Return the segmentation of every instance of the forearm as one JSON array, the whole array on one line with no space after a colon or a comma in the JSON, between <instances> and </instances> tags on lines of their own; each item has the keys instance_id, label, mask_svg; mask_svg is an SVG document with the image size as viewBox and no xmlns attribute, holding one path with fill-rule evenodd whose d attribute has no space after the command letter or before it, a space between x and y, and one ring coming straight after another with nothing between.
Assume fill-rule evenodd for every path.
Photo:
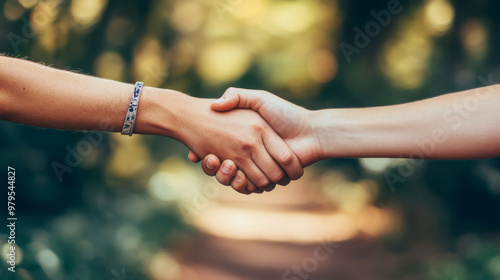
<instances>
[{"instance_id":1,"label":"forearm","mask_svg":"<svg viewBox=\"0 0 500 280\"><path fill-rule=\"evenodd\" d=\"M19 59L0 57L0 119L8 121L40 127L70 130L102 130L118 132L122 127L134 87L133 85L55 69ZM175 104L181 94L176 92L145 87L140 100L135 129L135 133L158 134L170 136L174 135L173 126L169 128L168 123L160 123L159 119L173 119ZM168 100L170 106L166 106L164 100ZM159 116L160 112L164 115Z\"/></svg>"},{"instance_id":2,"label":"forearm","mask_svg":"<svg viewBox=\"0 0 500 280\"><path fill-rule=\"evenodd\" d=\"M356 109L338 109L326 110L317 112L315 120L316 134L325 158L348 157L394 157L444 159L464 159L496 157L500 155L500 90L499 86L491 86L458 93L450 94L416 102L392 106Z\"/></svg>"}]
</instances>

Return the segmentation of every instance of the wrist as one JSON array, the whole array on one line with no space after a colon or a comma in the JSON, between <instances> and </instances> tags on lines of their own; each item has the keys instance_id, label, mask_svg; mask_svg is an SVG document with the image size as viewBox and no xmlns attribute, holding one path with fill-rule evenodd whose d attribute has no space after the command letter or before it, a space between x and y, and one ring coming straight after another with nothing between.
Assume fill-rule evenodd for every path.
<instances>
[{"instance_id":1,"label":"wrist","mask_svg":"<svg viewBox=\"0 0 500 280\"><path fill-rule=\"evenodd\" d=\"M394 124L394 119L384 117L385 108L378 108L374 109L333 109L323 110L318 113L316 134L319 142L320 155L324 158L351 158L374 157L381 157L394 156L394 149L396 144L394 141L394 131L403 131L404 126Z\"/></svg>"},{"instance_id":2,"label":"wrist","mask_svg":"<svg viewBox=\"0 0 500 280\"><path fill-rule=\"evenodd\" d=\"M179 140L183 134L184 126L180 125L182 113L180 112L189 102L189 100L194 98L177 91L148 87L144 87L138 109L135 133L142 134L163 136Z\"/></svg>"},{"instance_id":3,"label":"wrist","mask_svg":"<svg viewBox=\"0 0 500 280\"><path fill-rule=\"evenodd\" d=\"M328 114L327 110L316 110L314 111L310 111L310 118L311 122L310 127L311 128L309 132L312 145L312 152L316 161L322 160L328 158L328 154L327 147L329 147L329 143L327 143L329 139L325 133L329 133L329 131L326 127L328 124Z\"/></svg>"},{"instance_id":4,"label":"wrist","mask_svg":"<svg viewBox=\"0 0 500 280\"><path fill-rule=\"evenodd\" d=\"M358 148L356 142L358 137L359 125L350 112L349 114L349 109L328 109L324 110L313 111L311 130L314 140L315 153L319 160L331 158L347 158L355 156Z\"/></svg>"}]
</instances>

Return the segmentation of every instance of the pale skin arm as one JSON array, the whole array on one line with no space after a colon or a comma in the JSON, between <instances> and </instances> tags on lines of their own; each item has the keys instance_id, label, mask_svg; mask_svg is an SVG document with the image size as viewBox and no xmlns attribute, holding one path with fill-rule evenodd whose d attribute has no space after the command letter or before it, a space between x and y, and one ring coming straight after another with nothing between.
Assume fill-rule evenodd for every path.
<instances>
[{"instance_id":1,"label":"pale skin arm","mask_svg":"<svg viewBox=\"0 0 500 280\"><path fill-rule=\"evenodd\" d=\"M269 93L262 91L239 89L229 89L218 103L212 104L212 109L222 111L238 108L250 108L260 113L295 152L304 166L326 158L355 158L372 157L446 159L474 159L491 158L500 156L500 86L494 85L456 93L448 94L424 100L404 104L370 108L348 109L333 109L310 111L297 106ZM231 181L231 174L221 174L217 172L220 162L217 157L210 155L205 158L203 168L208 175L216 174L218 180ZM210 170L206 164L209 160L214 163ZM190 154L191 161L199 159ZM306 119L300 123L299 119Z\"/></svg>"},{"instance_id":2,"label":"pale skin arm","mask_svg":"<svg viewBox=\"0 0 500 280\"><path fill-rule=\"evenodd\" d=\"M258 114L249 110L241 110L229 112L216 112L210 109L211 100L195 98L176 91L145 87L140 100L134 133L166 136L180 141L201 157L212 153L223 159L232 159L231 171L237 167L246 173L239 171L232 183L232 187L242 193L249 194L260 189L272 190L276 183L287 184L291 178L299 178L303 172L299 161L285 143L267 124ZM121 131L132 93L135 85L112 81L55 69L27 61L0 56L0 120L41 127L69 130L98 130L114 132Z\"/></svg>"}]
</instances>

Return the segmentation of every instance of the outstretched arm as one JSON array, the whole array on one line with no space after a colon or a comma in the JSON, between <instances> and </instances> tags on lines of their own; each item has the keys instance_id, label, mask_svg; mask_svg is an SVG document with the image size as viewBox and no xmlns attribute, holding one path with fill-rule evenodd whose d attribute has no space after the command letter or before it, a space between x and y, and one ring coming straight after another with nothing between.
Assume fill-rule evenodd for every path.
<instances>
[{"instance_id":1,"label":"outstretched arm","mask_svg":"<svg viewBox=\"0 0 500 280\"><path fill-rule=\"evenodd\" d=\"M308 111L263 91L239 89L229 89L217 103L211 104L214 110L224 111L236 108L250 108L260 113L277 132L291 147L305 166L318 160L328 158L394 157L440 159L471 159L500 157L500 109L500 86L495 85L462 92L444 95L416 102L390 106L354 109L332 109L316 111ZM215 167L209 173L204 166L207 174L214 173Z\"/></svg>"},{"instance_id":2,"label":"outstretched arm","mask_svg":"<svg viewBox=\"0 0 500 280\"><path fill-rule=\"evenodd\" d=\"M134 85L107 80L55 69L24 60L0 56L0 120L8 121L40 127L73 130L105 130L115 132L121 131L126 112L134 87ZM135 132L147 134L163 134L168 131L169 136L173 136L174 130L171 124L166 127L160 127L154 120L154 113L159 111L159 105L155 100L162 94L168 95L174 102L178 102L181 94L173 91L165 91L161 93L153 88L145 88L141 98ZM167 114L173 114L173 111L166 111Z\"/></svg>"},{"instance_id":3,"label":"outstretched arm","mask_svg":"<svg viewBox=\"0 0 500 280\"><path fill-rule=\"evenodd\" d=\"M262 119L258 114L249 110L242 110L227 112L216 112L210 109L211 100L195 98L175 91L146 87L141 95L135 128L135 133L160 135L173 138L185 144L198 156L202 157L212 153L223 159L231 159L237 167L245 172L233 187L243 193L249 193L259 188L268 190L273 188L275 183L286 184L289 180L284 169L291 178L299 178L302 174L302 168L299 161L285 143ZM0 120L8 121L40 127L73 130L99 130L116 132L121 131L134 86L127 84L54 69L27 61L0 56Z\"/></svg>"},{"instance_id":4,"label":"outstretched arm","mask_svg":"<svg viewBox=\"0 0 500 280\"><path fill-rule=\"evenodd\" d=\"M497 123L500 119L500 87L496 85L456 93L448 94L420 101L398 105L359 109L337 109L317 111L316 135L320 135L320 144L323 158L349 157L392 157L442 159L475 159L496 157L500 156L500 127Z\"/></svg>"}]
</instances>

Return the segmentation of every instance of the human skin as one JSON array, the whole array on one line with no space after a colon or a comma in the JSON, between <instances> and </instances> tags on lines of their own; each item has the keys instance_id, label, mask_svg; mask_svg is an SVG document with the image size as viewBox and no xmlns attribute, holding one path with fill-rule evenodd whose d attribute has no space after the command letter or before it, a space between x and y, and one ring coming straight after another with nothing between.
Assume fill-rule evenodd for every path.
<instances>
[{"instance_id":1,"label":"human skin","mask_svg":"<svg viewBox=\"0 0 500 280\"><path fill-rule=\"evenodd\" d=\"M199 157L213 154L224 160L231 159L232 166L242 170L232 177L233 188L242 193L248 194L273 189L276 183L287 185L291 179L298 179L303 173L302 167L297 157L286 144L257 113L251 110L241 110L225 112L217 112L209 108L213 100L196 98L173 90L145 87L141 95L134 132L138 134L158 135L173 138L183 143ZM69 130L101 130L117 132L121 130L135 85L113 81L55 69L24 60L0 56L0 120L46 128Z\"/></svg>"},{"instance_id":2,"label":"human skin","mask_svg":"<svg viewBox=\"0 0 500 280\"><path fill-rule=\"evenodd\" d=\"M494 85L461 92L448 94L432 98L404 104L369 108L345 109L333 109L310 111L282 99L265 91L229 88L221 98L211 105L213 110L226 111L238 108L251 109L259 113L284 140L296 154L303 165L306 166L323 159L332 158L359 158L370 157L432 159L474 159L491 158L500 156L500 109L500 86ZM231 184L236 168L226 174L218 171L221 164L219 159L213 155L205 157L202 166L205 172L211 176L215 175L218 181L224 184ZM191 153L189 157L194 163L200 159ZM222 165L232 165L232 161L226 160Z\"/></svg>"}]
</instances>

